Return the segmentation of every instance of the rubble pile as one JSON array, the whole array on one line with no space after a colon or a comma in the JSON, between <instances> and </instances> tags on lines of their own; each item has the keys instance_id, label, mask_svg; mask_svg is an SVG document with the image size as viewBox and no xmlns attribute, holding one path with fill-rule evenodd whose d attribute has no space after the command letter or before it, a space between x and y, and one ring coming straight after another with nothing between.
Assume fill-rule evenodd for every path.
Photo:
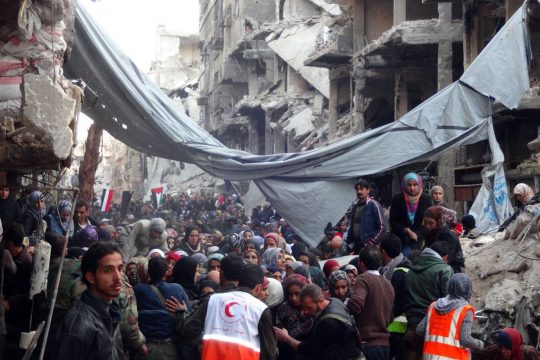
<instances>
[{"instance_id":1,"label":"rubble pile","mask_svg":"<svg viewBox=\"0 0 540 360\"><path fill-rule=\"evenodd\" d=\"M508 326L516 327L524 335L524 341L535 346L539 340L540 308L540 241L538 223L540 211L540 205L532 205L527 207L505 231L483 236L473 240L461 238L462 247L466 260L466 267L464 271L470 275L473 281L473 295L471 301L477 311L481 311L476 319L474 332L483 340L488 340L496 331Z\"/></svg>"},{"instance_id":2,"label":"rubble pile","mask_svg":"<svg viewBox=\"0 0 540 360\"><path fill-rule=\"evenodd\" d=\"M83 95L81 88L73 84L64 77L62 68L65 53L69 51L73 34L74 2L70 0L48 0L36 2L20 2L18 9L13 8L13 16L0 20L0 136L3 140L0 146L0 164L13 167L56 168L68 164L74 141L74 130Z\"/></svg>"}]
</instances>

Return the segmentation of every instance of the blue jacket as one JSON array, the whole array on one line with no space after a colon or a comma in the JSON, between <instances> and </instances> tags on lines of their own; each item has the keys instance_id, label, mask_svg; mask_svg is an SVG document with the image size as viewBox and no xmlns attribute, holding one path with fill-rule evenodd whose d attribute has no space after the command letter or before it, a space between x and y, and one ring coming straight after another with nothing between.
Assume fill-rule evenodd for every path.
<instances>
[{"instance_id":1,"label":"blue jacket","mask_svg":"<svg viewBox=\"0 0 540 360\"><path fill-rule=\"evenodd\" d=\"M369 244L374 245L378 245L383 234L385 233L386 229L384 217L381 205L377 201L372 198L368 198L360 215L360 224L354 222L354 215L359 204L355 204L352 209L351 216L351 223L348 230L347 239L347 243L357 249L359 244L365 245ZM360 226L360 238L354 238L354 230L356 226Z\"/></svg>"},{"instance_id":2,"label":"blue jacket","mask_svg":"<svg viewBox=\"0 0 540 360\"><path fill-rule=\"evenodd\" d=\"M163 304L150 285L141 283L136 285L134 289L136 299L139 318L138 319L140 329L147 339L152 340L164 340L172 337L175 333L175 321L169 312L165 308ZM155 284L162 294L165 299L172 297L177 298L180 302L184 301L190 311L189 300L183 288L178 284L160 281Z\"/></svg>"}]
</instances>

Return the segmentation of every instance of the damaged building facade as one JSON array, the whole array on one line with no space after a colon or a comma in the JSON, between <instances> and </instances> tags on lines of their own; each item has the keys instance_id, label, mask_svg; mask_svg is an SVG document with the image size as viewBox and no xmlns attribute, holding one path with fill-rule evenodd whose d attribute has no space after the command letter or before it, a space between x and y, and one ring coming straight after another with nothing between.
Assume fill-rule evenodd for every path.
<instances>
[{"instance_id":1,"label":"damaged building facade","mask_svg":"<svg viewBox=\"0 0 540 360\"><path fill-rule=\"evenodd\" d=\"M257 0L200 0L200 35L203 70L199 85L200 118L204 127L227 146L257 154L269 154L313 149L394 121L458 78L496 32L523 2L512 0L498 0L445 2L432 0L299 0L261 1ZM429 186L438 182L444 187L448 203L454 205L459 212L467 212L481 185L481 169L490 161L489 146L484 142L449 151L432 163L416 164L372 178L380 188L384 202L388 203L392 194L398 190L400 177L408 170L423 172ZM531 71L531 88L517 110L509 111L496 104L493 110L497 137L507 158L506 167L510 184L520 181L533 183L538 167L538 160L525 145L537 137L537 113L536 68L533 60ZM538 54L536 32L531 30L534 60ZM531 5L530 27L536 27L536 7Z\"/></svg>"},{"instance_id":2,"label":"damaged building facade","mask_svg":"<svg viewBox=\"0 0 540 360\"><path fill-rule=\"evenodd\" d=\"M65 57L71 49L74 31L74 10L75 2L66 0L33 2L1 1L0 24L0 174L4 182L7 171L8 181L11 185L25 183L21 175L34 173L33 180L55 177L61 169L70 166L73 147L75 143L75 130L83 99L82 85L70 81L64 76L62 67Z\"/></svg>"},{"instance_id":3,"label":"damaged building facade","mask_svg":"<svg viewBox=\"0 0 540 360\"><path fill-rule=\"evenodd\" d=\"M150 196L150 189L159 186L165 186L168 193L173 194L189 190L198 191L213 191L218 180L206 173L195 165L147 155L131 148L107 134L104 134L101 161L96 177L96 182L94 188L96 194L100 194L105 187L113 189L113 201L119 202L123 191L130 191L134 200L148 200ZM184 34L159 25L156 31L156 45L154 59L147 75L173 100L176 107L180 112L184 112L202 126L198 102L199 94L199 82L202 70L201 65L201 54L199 44L199 36L195 34Z\"/></svg>"}]
</instances>

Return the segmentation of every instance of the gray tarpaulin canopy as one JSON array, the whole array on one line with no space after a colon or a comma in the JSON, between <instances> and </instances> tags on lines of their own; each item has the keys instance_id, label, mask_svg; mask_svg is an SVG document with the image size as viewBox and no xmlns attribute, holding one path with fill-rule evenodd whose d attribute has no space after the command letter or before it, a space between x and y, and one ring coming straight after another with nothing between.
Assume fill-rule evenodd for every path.
<instances>
[{"instance_id":1,"label":"gray tarpaulin canopy","mask_svg":"<svg viewBox=\"0 0 540 360\"><path fill-rule=\"evenodd\" d=\"M504 174L501 167L504 157L494 136L491 112L492 101L498 101L510 108L516 108L520 98L529 87L528 66L529 49L526 22L526 3L522 6L497 34L459 79L427 100L395 122L318 149L303 152L268 155L254 155L246 152L227 148L183 113L178 112L169 98L137 68L97 25L86 10L79 4L76 16L76 37L73 51L64 68L71 77L80 78L98 95L97 101L85 113L116 138L135 149L152 155L195 164L212 175L229 180L253 180L269 201L302 237L312 245L319 243L325 223L338 221L354 198L353 181L357 177L378 173L411 163L431 159L448 148L489 139L492 155L492 167L483 172L484 186L473 207L480 227L486 230L498 225L511 211Z\"/></svg>"}]
</instances>

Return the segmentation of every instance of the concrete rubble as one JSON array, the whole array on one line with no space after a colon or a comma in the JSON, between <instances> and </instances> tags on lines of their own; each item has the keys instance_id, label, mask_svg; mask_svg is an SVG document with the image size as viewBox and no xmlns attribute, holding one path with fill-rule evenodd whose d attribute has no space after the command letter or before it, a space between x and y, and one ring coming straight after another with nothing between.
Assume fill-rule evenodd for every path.
<instances>
[{"instance_id":1,"label":"concrete rubble","mask_svg":"<svg viewBox=\"0 0 540 360\"><path fill-rule=\"evenodd\" d=\"M483 236L477 239L461 239L462 246L466 262L465 272L469 274L473 281L473 295L471 301L477 311L481 312L475 324L474 332L479 336L486 339L497 330L507 326L513 326L518 328L522 334L529 334L527 341L534 346L538 340L538 335L537 327L540 323L540 259L540 242L538 220L540 212L540 204L527 207L509 227L502 232Z\"/></svg>"},{"instance_id":2,"label":"concrete rubble","mask_svg":"<svg viewBox=\"0 0 540 360\"><path fill-rule=\"evenodd\" d=\"M75 141L74 133L83 98L82 89L68 81L63 75L62 67L65 53L71 50L74 28L74 2L69 0L51 0L36 2L13 2L3 10L6 17L0 17L0 136L2 140L0 147L0 167L7 169L57 169L69 165L71 161L70 157Z\"/></svg>"}]
</instances>

